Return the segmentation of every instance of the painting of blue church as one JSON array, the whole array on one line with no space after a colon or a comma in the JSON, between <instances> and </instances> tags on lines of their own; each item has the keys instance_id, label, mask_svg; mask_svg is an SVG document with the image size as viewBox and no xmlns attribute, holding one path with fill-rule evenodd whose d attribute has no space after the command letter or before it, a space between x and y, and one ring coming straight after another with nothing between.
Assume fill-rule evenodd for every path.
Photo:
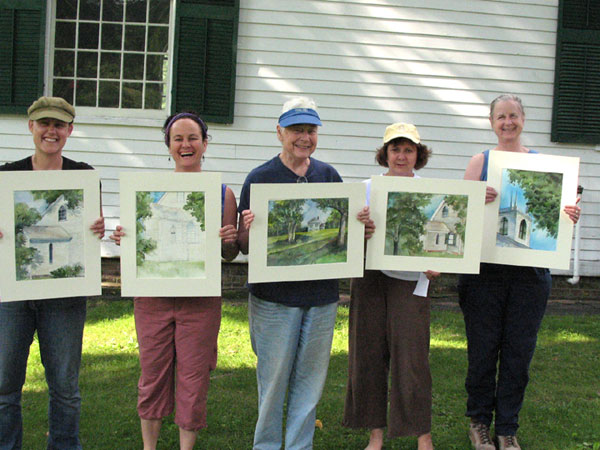
<instances>
[{"instance_id":1,"label":"painting of blue church","mask_svg":"<svg viewBox=\"0 0 600 450\"><path fill-rule=\"evenodd\" d=\"M532 216L527 212L527 207L519 208L516 193L511 198L509 206L500 208L498 216L497 238L496 245L502 247L530 248L530 244L533 220Z\"/></svg>"}]
</instances>

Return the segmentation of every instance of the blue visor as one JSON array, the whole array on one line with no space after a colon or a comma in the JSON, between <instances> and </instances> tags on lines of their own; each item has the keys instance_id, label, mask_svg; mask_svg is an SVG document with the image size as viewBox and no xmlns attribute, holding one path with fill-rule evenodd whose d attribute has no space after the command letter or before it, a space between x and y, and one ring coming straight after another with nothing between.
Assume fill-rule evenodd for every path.
<instances>
[{"instance_id":1,"label":"blue visor","mask_svg":"<svg viewBox=\"0 0 600 450\"><path fill-rule=\"evenodd\" d=\"M296 108L287 111L280 116L278 122L280 126L285 127L298 124L311 124L321 126L322 124L318 114L315 110L307 108Z\"/></svg>"}]
</instances>

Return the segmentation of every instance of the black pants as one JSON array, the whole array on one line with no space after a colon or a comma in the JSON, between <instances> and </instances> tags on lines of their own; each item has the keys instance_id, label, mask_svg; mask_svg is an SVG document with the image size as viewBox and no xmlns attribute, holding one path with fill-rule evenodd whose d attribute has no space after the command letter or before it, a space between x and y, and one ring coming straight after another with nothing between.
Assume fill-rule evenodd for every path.
<instances>
[{"instance_id":1,"label":"black pants","mask_svg":"<svg viewBox=\"0 0 600 450\"><path fill-rule=\"evenodd\" d=\"M466 415L490 426L495 412L495 434L500 435L515 435L518 428L518 415L523 403L524 395L529 378L529 365L533 356L537 339L537 334L543 318L551 286L550 276L547 272L540 280L529 282L486 278L485 276L471 276L462 278L459 287L460 305L464 316L468 346L468 371L465 385L468 395Z\"/></svg>"}]
</instances>

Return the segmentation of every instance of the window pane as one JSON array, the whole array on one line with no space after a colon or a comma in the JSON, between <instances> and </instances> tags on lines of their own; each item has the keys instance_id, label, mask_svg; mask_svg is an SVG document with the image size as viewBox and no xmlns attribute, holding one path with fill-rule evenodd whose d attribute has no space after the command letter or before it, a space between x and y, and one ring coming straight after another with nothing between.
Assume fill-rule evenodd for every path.
<instances>
[{"instance_id":1,"label":"window pane","mask_svg":"<svg viewBox=\"0 0 600 450\"><path fill-rule=\"evenodd\" d=\"M148 52L167 52L168 48L168 27L154 27L150 26L148 32Z\"/></svg>"},{"instance_id":2,"label":"window pane","mask_svg":"<svg viewBox=\"0 0 600 450\"><path fill-rule=\"evenodd\" d=\"M103 5L103 11L102 15L104 21L122 21L123 17L124 0L104 0Z\"/></svg>"},{"instance_id":3,"label":"window pane","mask_svg":"<svg viewBox=\"0 0 600 450\"><path fill-rule=\"evenodd\" d=\"M103 52L101 55L100 78L113 78L118 79L120 78L121 58L121 53L109 53Z\"/></svg>"},{"instance_id":4,"label":"window pane","mask_svg":"<svg viewBox=\"0 0 600 450\"><path fill-rule=\"evenodd\" d=\"M128 0L126 7L126 22L146 22L146 8L147 0Z\"/></svg>"},{"instance_id":5,"label":"window pane","mask_svg":"<svg viewBox=\"0 0 600 450\"><path fill-rule=\"evenodd\" d=\"M169 20L169 0L150 0L149 23L161 23L168 24Z\"/></svg>"},{"instance_id":6,"label":"window pane","mask_svg":"<svg viewBox=\"0 0 600 450\"><path fill-rule=\"evenodd\" d=\"M122 96L122 108L142 108L142 93L143 83L123 83Z\"/></svg>"},{"instance_id":7,"label":"window pane","mask_svg":"<svg viewBox=\"0 0 600 450\"><path fill-rule=\"evenodd\" d=\"M53 85L53 96L61 97L68 101L69 103L73 104L73 90L74 82L73 80L55 79Z\"/></svg>"},{"instance_id":8,"label":"window pane","mask_svg":"<svg viewBox=\"0 0 600 450\"><path fill-rule=\"evenodd\" d=\"M123 78L129 80L143 80L144 59L144 55L134 54L124 54Z\"/></svg>"},{"instance_id":9,"label":"window pane","mask_svg":"<svg viewBox=\"0 0 600 450\"><path fill-rule=\"evenodd\" d=\"M100 81L99 90L99 107L119 108L119 82L110 82Z\"/></svg>"},{"instance_id":10,"label":"window pane","mask_svg":"<svg viewBox=\"0 0 600 450\"><path fill-rule=\"evenodd\" d=\"M166 80L165 66L164 62L167 60L166 56L160 55L148 55L146 62L146 80L157 81L161 81Z\"/></svg>"},{"instance_id":11,"label":"window pane","mask_svg":"<svg viewBox=\"0 0 600 450\"><path fill-rule=\"evenodd\" d=\"M129 25L125 27L125 50L134 51L145 51L145 26L131 26Z\"/></svg>"},{"instance_id":12,"label":"window pane","mask_svg":"<svg viewBox=\"0 0 600 450\"><path fill-rule=\"evenodd\" d=\"M78 48L83 49L98 49L99 31L99 25L94 23L79 23L79 37Z\"/></svg>"},{"instance_id":13,"label":"window pane","mask_svg":"<svg viewBox=\"0 0 600 450\"><path fill-rule=\"evenodd\" d=\"M76 106L96 106L96 81L78 80L77 83Z\"/></svg>"},{"instance_id":14,"label":"window pane","mask_svg":"<svg viewBox=\"0 0 600 450\"><path fill-rule=\"evenodd\" d=\"M77 78L97 78L98 53L96 52L78 52L77 65Z\"/></svg>"},{"instance_id":15,"label":"window pane","mask_svg":"<svg viewBox=\"0 0 600 450\"><path fill-rule=\"evenodd\" d=\"M160 109L164 108L163 103L163 90L164 84L150 83L146 84L145 97L145 109Z\"/></svg>"},{"instance_id":16,"label":"window pane","mask_svg":"<svg viewBox=\"0 0 600 450\"><path fill-rule=\"evenodd\" d=\"M54 56L54 76L63 76L74 77L74 67L75 53L68 51L55 51Z\"/></svg>"},{"instance_id":17,"label":"window pane","mask_svg":"<svg viewBox=\"0 0 600 450\"><path fill-rule=\"evenodd\" d=\"M71 49L75 48L75 22L57 22L55 30L55 48L67 48Z\"/></svg>"},{"instance_id":18,"label":"window pane","mask_svg":"<svg viewBox=\"0 0 600 450\"><path fill-rule=\"evenodd\" d=\"M100 10L100 0L80 0L80 12L79 16L80 20L99 20ZM60 4L60 1L56 2Z\"/></svg>"},{"instance_id":19,"label":"window pane","mask_svg":"<svg viewBox=\"0 0 600 450\"><path fill-rule=\"evenodd\" d=\"M56 11L56 19L76 19L77 7L77 0L62 0L57 2Z\"/></svg>"},{"instance_id":20,"label":"window pane","mask_svg":"<svg viewBox=\"0 0 600 450\"><path fill-rule=\"evenodd\" d=\"M102 24L102 50L121 50L122 32L122 25L112 24Z\"/></svg>"}]
</instances>

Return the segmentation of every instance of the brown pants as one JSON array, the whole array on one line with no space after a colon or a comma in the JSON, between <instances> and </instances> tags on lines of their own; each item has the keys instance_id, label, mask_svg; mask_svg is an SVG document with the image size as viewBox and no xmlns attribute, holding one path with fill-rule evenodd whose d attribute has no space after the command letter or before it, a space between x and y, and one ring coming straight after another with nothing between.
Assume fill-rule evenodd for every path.
<instances>
[{"instance_id":1,"label":"brown pants","mask_svg":"<svg viewBox=\"0 0 600 450\"><path fill-rule=\"evenodd\" d=\"M364 278L352 279L349 330L349 377L344 414L343 425L352 428L383 428L388 425L388 437L407 436L419 436L431 431L432 383L429 365L430 313L430 299L412 295L416 282L391 278L378 271L365 271ZM391 378L389 424L386 419L388 398L388 376L391 368Z\"/></svg>"}]
</instances>

